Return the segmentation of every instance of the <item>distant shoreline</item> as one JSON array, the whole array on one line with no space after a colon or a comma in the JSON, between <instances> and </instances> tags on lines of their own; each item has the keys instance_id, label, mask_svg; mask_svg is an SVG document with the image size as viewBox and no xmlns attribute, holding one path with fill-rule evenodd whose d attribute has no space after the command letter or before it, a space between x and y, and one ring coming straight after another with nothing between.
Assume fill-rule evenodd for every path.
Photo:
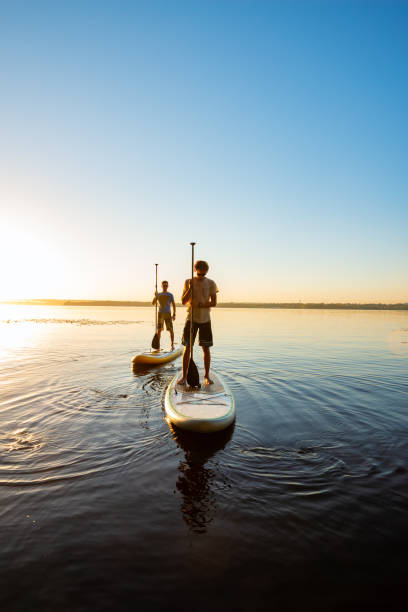
<instances>
[{"instance_id":1,"label":"distant shoreline","mask_svg":"<svg viewBox=\"0 0 408 612\"><path fill-rule=\"evenodd\" d=\"M243 308L278 309L330 309L353 310L408 310L408 303L396 303L392 304L378 303L304 303L300 302L292 303L266 303L236 302L222 302L217 305L218 308ZM93 306L126 307L143 307L152 306L150 301L101 300L45 299L33 299L31 300L9 300L0 302L0 304L33 305L62 306ZM176 305L181 306L181 304Z\"/></svg>"}]
</instances>

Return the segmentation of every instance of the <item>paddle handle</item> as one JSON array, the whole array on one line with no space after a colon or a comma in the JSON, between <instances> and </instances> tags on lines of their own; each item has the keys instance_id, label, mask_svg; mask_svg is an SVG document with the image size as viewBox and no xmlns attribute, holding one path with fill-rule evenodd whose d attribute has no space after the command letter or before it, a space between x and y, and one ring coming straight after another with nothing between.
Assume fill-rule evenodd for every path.
<instances>
[{"instance_id":1,"label":"paddle handle","mask_svg":"<svg viewBox=\"0 0 408 612\"><path fill-rule=\"evenodd\" d=\"M155 328L157 334L158 322L158 317L157 312L158 308L157 303L157 285L158 269L158 265L156 262L155 267L156 267L155 272L155 292L156 296L155 305Z\"/></svg>"},{"instance_id":2,"label":"paddle handle","mask_svg":"<svg viewBox=\"0 0 408 612\"><path fill-rule=\"evenodd\" d=\"M192 251L191 270L191 295L190 300L191 298L190 319L190 361L193 357L193 340L192 342L193 336L193 301L194 293L193 295L194 265L194 250L195 242L191 242Z\"/></svg>"}]
</instances>

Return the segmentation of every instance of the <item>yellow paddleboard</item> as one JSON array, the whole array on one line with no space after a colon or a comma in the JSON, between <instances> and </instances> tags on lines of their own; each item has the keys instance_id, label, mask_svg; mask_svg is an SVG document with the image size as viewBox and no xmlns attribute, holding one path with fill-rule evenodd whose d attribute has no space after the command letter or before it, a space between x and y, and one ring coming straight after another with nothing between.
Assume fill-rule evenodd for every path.
<instances>
[{"instance_id":1,"label":"yellow paddleboard","mask_svg":"<svg viewBox=\"0 0 408 612\"><path fill-rule=\"evenodd\" d=\"M174 348L174 350L161 350L163 349L155 350L149 350L135 356L132 360L132 364L136 364L161 365L172 361L177 358L183 353L184 347L179 345Z\"/></svg>"}]
</instances>

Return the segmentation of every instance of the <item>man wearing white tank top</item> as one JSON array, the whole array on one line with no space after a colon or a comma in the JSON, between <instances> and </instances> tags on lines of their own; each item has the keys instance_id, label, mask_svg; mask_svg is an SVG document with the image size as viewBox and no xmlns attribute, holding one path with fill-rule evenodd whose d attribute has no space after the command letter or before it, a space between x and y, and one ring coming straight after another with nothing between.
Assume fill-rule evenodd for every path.
<instances>
[{"instance_id":1,"label":"man wearing white tank top","mask_svg":"<svg viewBox=\"0 0 408 612\"><path fill-rule=\"evenodd\" d=\"M211 359L210 348L213 344L210 313L210 308L216 306L218 289L216 284L213 280L206 278L209 267L207 261L197 260L194 266L196 274L193 280L193 294L194 298L193 305L193 345L198 331L199 337L199 345L203 348L204 368L204 380L205 384L214 384L210 377L210 363ZM191 301L191 278L185 281L183 293L181 299L183 305L188 304L187 309L187 316L183 333L182 344L186 347L183 356L183 373L177 384L186 384L187 375L190 357L190 347Z\"/></svg>"}]
</instances>

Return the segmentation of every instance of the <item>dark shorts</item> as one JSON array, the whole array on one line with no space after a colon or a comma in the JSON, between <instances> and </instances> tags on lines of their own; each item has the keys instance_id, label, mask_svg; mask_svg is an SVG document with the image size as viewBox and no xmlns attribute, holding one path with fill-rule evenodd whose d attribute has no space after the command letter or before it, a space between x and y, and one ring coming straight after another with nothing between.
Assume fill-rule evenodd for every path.
<instances>
[{"instance_id":1,"label":"dark shorts","mask_svg":"<svg viewBox=\"0 0 408 612\"><path fill-rule=\"evenodd\" d=\"M169 331L173 331L173 326L172 317L170 313L160 313L159 311L158 316L158 330L163 330L164 326L164 322L166 325L166 329Z\"/></svg>"},{"instance_id":2,"label":"dark shorts","mask_svg":"<svg viewBox=\"0 0 408 612\"><path fill-rule=\"evenodd\" d=\"M204 323L193 323L193 345L198 331L199 335L199 345L203 347L209 347L213 346L213 339L211 325L211 321ZM190 345L190 320L187 320L183 332L182 343L185 347Z\"/></svg>"}]
</instances>

